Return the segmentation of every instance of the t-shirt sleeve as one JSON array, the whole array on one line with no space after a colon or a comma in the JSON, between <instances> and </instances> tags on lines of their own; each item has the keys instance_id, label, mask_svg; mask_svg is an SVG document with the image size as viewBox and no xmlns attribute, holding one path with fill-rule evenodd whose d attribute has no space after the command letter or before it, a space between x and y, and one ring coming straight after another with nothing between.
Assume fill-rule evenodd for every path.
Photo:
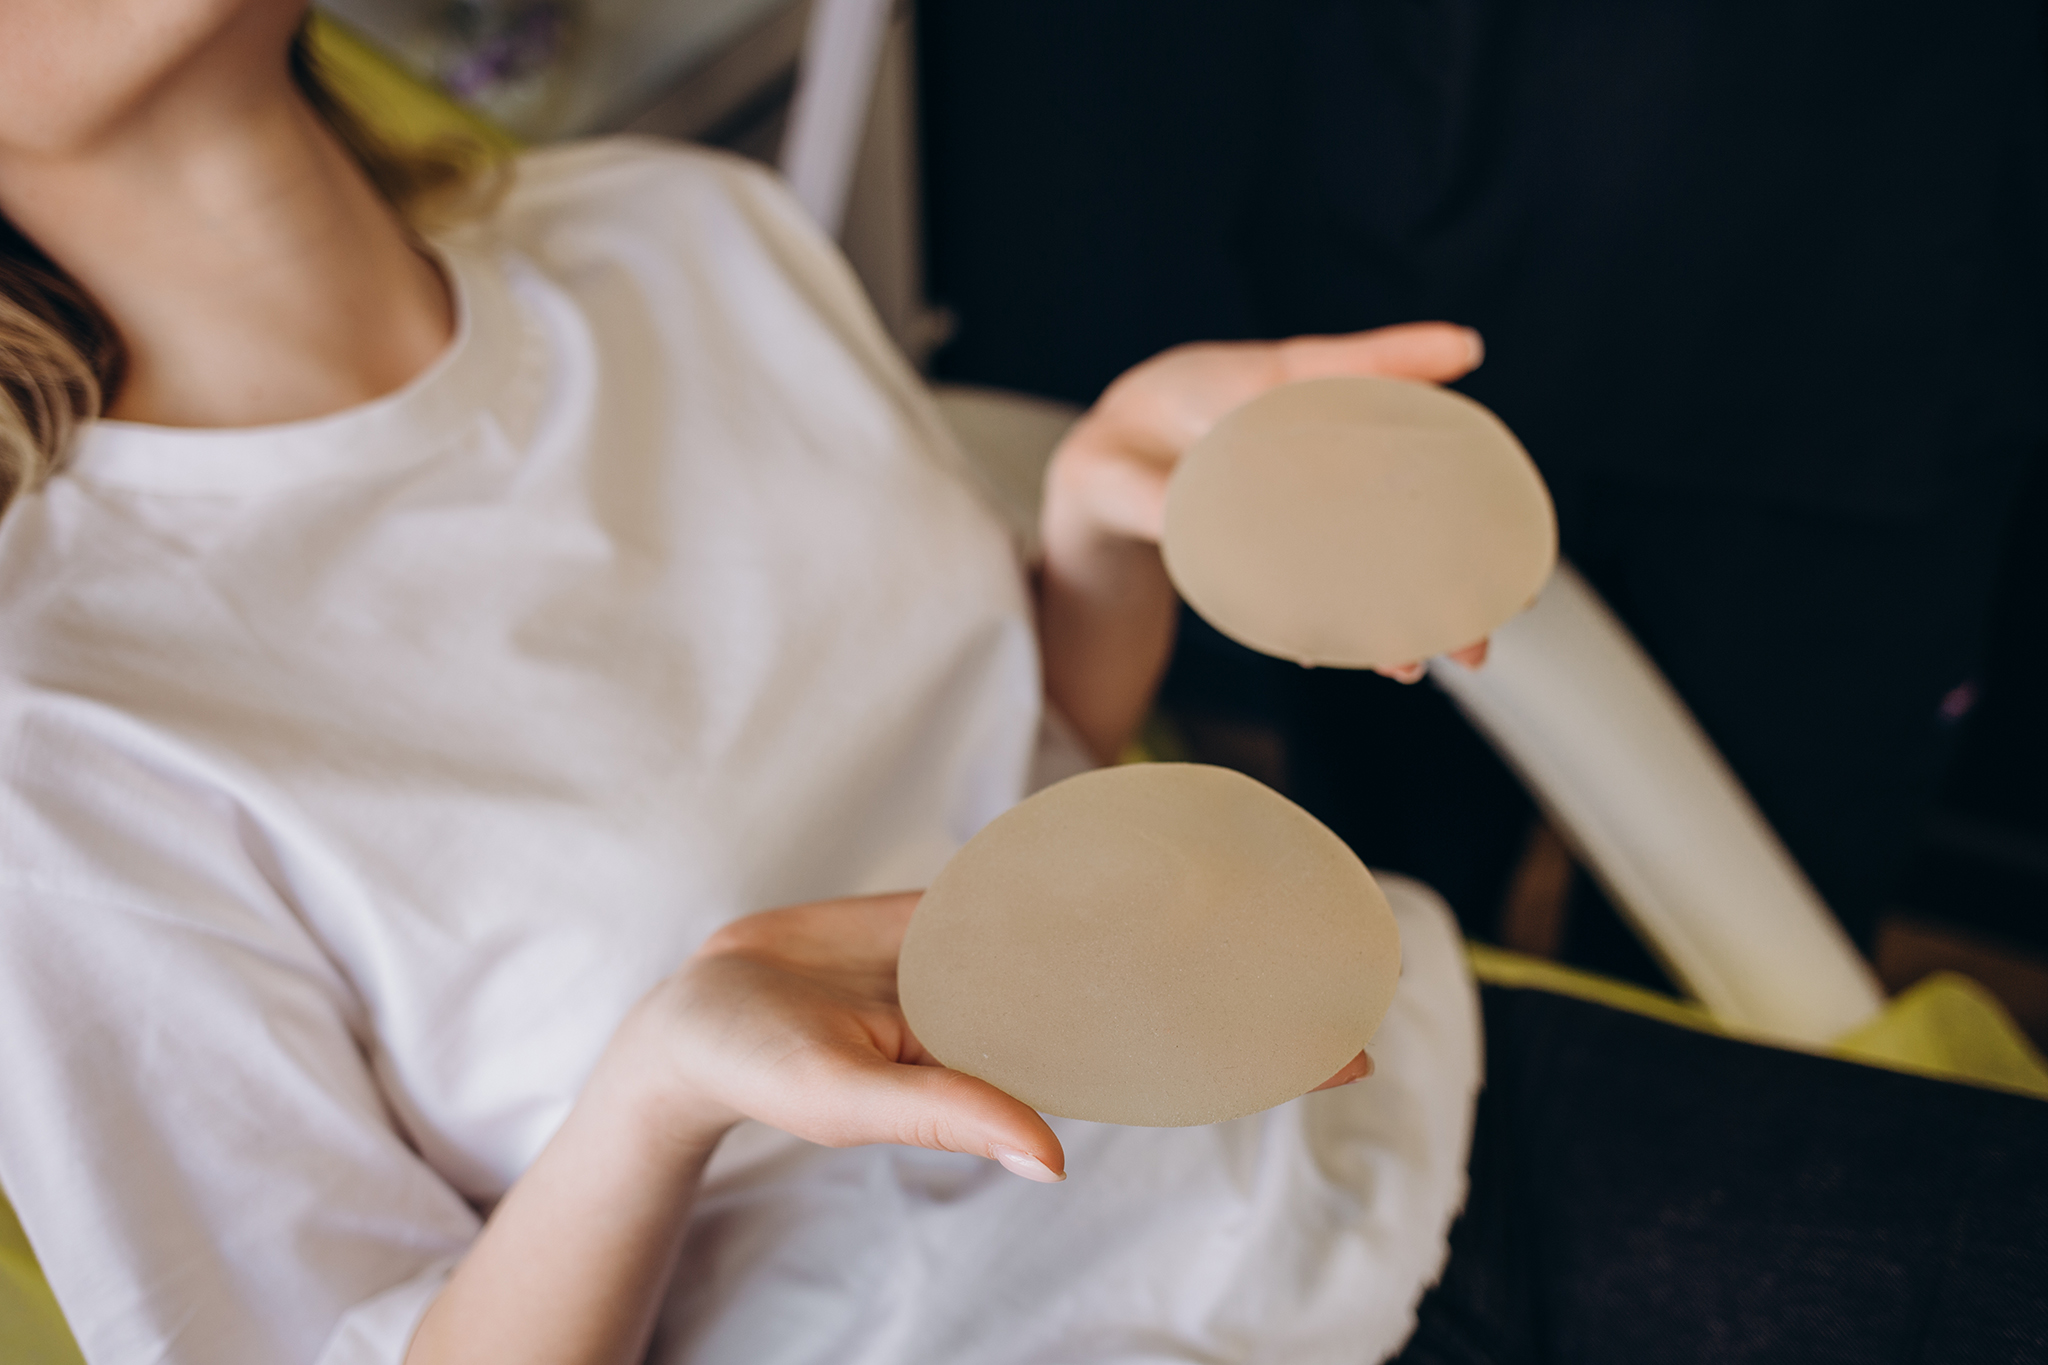
<instances>
[{"instance_id":1,"label":"t-shirt sleeve","mask_svg":"<svg viewBox=\"0 0 2048 1365\"><path fill-rule=\"evenodd\" d=\"M212 1365L398 1361L442 1278L477 1234L479 1215L410 1148L393 1124L369 1064L370 1030L361 1005L265 871L252 824L229 801L182 787L139 760L73 750L24 759L17 749L0 789L0 1177L86 1357L97 1365L160 1362Z\"/></svg>"}]
</instances>

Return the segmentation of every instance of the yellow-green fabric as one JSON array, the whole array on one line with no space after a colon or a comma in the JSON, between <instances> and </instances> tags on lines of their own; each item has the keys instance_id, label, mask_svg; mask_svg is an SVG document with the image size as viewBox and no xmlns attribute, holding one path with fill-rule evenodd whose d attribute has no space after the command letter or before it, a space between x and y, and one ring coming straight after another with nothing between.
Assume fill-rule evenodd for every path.
<instances>
[{"instance_id":1,"label":"yellow-green fabric","mask_svg":"<svg viewBox=\"0 0 2048 1365\"><path fill-rule=\"evenodd\" d=\"M82 1365L82 1360L11 1207L0 1197L0 1359L11 1365Z\"/></svg>"},{"instance_id":2,"label":"yellow-green fabric","mask_svg":"<svg viewBox=\"0 0 2048 1365\"><path fill-rule=\"evenodd\" d=\"M1975 980L1952 972L1939 972L1927 977L1893 1000L1877 1018L1836 1042L1833 1054L1872 1065L1991 1087L2048 1099L2048 1065L1995 997Z\"/></svg>"},{"instance_id":3,"label":"yellow-green fabric","mask_svg":"<svg viewBox=\"0 0 2048 1365\"><path fill-rule=\"evenodd\" d=\"M520 142L508 133L407 72L343 24L315 10L310 23L310 37L319 68L329 87L382 136L401 146L425 146L451 139L489 156L503 156L519 150Z\"/></svg>"},{"instance_id":4,"label":"yellow-green fabric","mask_svg":"<svg viewBox=\"0 0 2048 1365\"><path fill-rule=\"evenodd\" d=\"M1721 1034L1727 1033L1702 1006L1614 979L1482 943L1469 942L1466 950L1476 979L1485 984L1504 987L1534 989L1569 996L1700 1031Z\"/></svg>"},{"instance_id":5,"label":"yellow-green fabric","mask_svg":"<svg viewBox=\"0 0 2048 1365\"><path fill-rule=\"evenodd\" d=\"M1927 977L1887 1003L1881 1014L1825 1049L1828 1055L1876 1066L2048 1099L2048 1066L1997 999L1975 981L1948 971ZM1467 948L1476 979L1498 986L1546 990L1705 1032L1732 1035L1699 1005L1559 964L1475 942Z\"/></svg>"}]
</instances>

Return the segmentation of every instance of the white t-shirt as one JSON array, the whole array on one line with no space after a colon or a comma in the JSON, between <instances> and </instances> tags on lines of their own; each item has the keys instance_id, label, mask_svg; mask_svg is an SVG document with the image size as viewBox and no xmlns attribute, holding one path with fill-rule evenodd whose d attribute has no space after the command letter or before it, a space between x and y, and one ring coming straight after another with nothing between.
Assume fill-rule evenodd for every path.
<instances>
[{"instance_id":1,"label":"white t-shirt","mask_svg":"<svg viewBox=\"0 0 2048 1365\"><path fill-rule=\"evenodd\" d=\"M1012 548L844 266L770 177L731 159L621 140L532 154L494 220L441 243L461 319L449 354L390 398L311 422L219 432L102 422L84 432L71 469L0 521L0 1177L92 1362L392 1362L485 1212L552 1135L625 1009L723 921L779 903L922 885L963 840L1024 791L1041 716L1035 639ZM1395 884L1407 969L1368 1082L1213 1129L1147 1130L1058 1122L1073 1178L1042 1188L973 1158L889 1148L830 1151L743 1124L713 1162L654 1358L666 1361L967 1365L1055 1361L1368 1360L1399 1344L1459 1199L1478 1051L1473 1001L1449 922L1425 890Z\"/></svg>"}]
</instances>

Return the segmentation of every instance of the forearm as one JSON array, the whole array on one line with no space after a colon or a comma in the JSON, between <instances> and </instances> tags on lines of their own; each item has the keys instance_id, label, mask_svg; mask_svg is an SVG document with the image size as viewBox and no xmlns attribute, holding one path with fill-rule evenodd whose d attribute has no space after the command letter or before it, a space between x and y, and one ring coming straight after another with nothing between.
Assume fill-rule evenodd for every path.
<instances>
[{"instance_id":1,"label":"forearm","mask_svg":"<svg viewBox=\"0 0 2048 1365\"><path fill-rule=\"evenodd\" d=\"M897 1141L993 1157L1024 1177L1060 1180L1065 1154L1040 1115L986 1083L939 1066L911 1036L896 999L895 966L916 893L814 902L751 915L727 925L629 1012L560 1132L505 1197L423 1321L407 1355L407 1365L483 1362L500 1365L626 1365L643 1359L676 1264L687 1216L705 1165L721 1135L744 1115L825 1146Z\"/></svg>"},{"instance_id":2,"label":"forearm","mask_svg":"<svg viewBox=\"0 0 2048 1365\"><path fill-rule=\"evenodd\" d=\"M680 1132L640 1092L633 1069L608 1055L561 1129L493 1212L482 1233L426 1315L407 1353L407 1365L488 1362L492 1365L622 1365L643 1360L678 1254L690 1205L718 1134L715 1126Z\"/></svg>"},{"instance_id":3,"label":"forearm","mask_svg":"<svg viewBox=\"0 0 2048 1365\"><path fill-rule=\"evenodd\" d=\"M1174 638L1178 601L1155 544L1122 539L1064 555L1050 555L1037 574L1039 627L1047 698L1073 725L1098 760L1113 762L1144 719L1166 668Z\"/></svg>"}]
</instances>

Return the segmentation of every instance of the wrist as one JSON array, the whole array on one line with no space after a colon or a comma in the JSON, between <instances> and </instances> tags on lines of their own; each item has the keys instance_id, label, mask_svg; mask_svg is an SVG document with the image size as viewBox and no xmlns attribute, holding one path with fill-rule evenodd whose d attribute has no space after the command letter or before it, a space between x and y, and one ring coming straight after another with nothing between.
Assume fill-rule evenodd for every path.
<instances>
[{"instance_id":1,"label":"wrist","mask_svg":"<svg viewBox=\"0 0 2048 1365\"><path fill-rule=\"evenodd\" d=\"M1131 518L1118 515L1114 488L1088 487L1086 472L1064 477L1055 469L1048 478L1046 499L1041 520L1042 574L1062 586L1092 596L1113 595L1133 586L1148 587L1165 572L1157 538L1130 524Z\"/></svg>"},{"instance_id":2,"label":"wrist","mask_svg":"<svg viewBox=\"0 0 2048 1365\"><path fill-rule=\"evenodd\" d=\"M658 1001L664 985L628 1013L587 1082L576 1107L604 1123L653 1162L676 1168L700 1168L712 1149L742 1115L710 1097L678 1063L674 1041L667 1035Z\"/></svg>"},{"instance_id":3,"label":"wrist","mask_svg":"<svg viewBox=\"0 0 2048 1365\"><path fill-rule=\"evenodd\" d=\"M1048 555L1078 563L1141 560L1155 554L1163 531L1164 489L1176 454L1151 448L1096 411L1083 417L1054 452L1046 472L1041 520L1042 540Z\"/></svg>"}]
</instances>

